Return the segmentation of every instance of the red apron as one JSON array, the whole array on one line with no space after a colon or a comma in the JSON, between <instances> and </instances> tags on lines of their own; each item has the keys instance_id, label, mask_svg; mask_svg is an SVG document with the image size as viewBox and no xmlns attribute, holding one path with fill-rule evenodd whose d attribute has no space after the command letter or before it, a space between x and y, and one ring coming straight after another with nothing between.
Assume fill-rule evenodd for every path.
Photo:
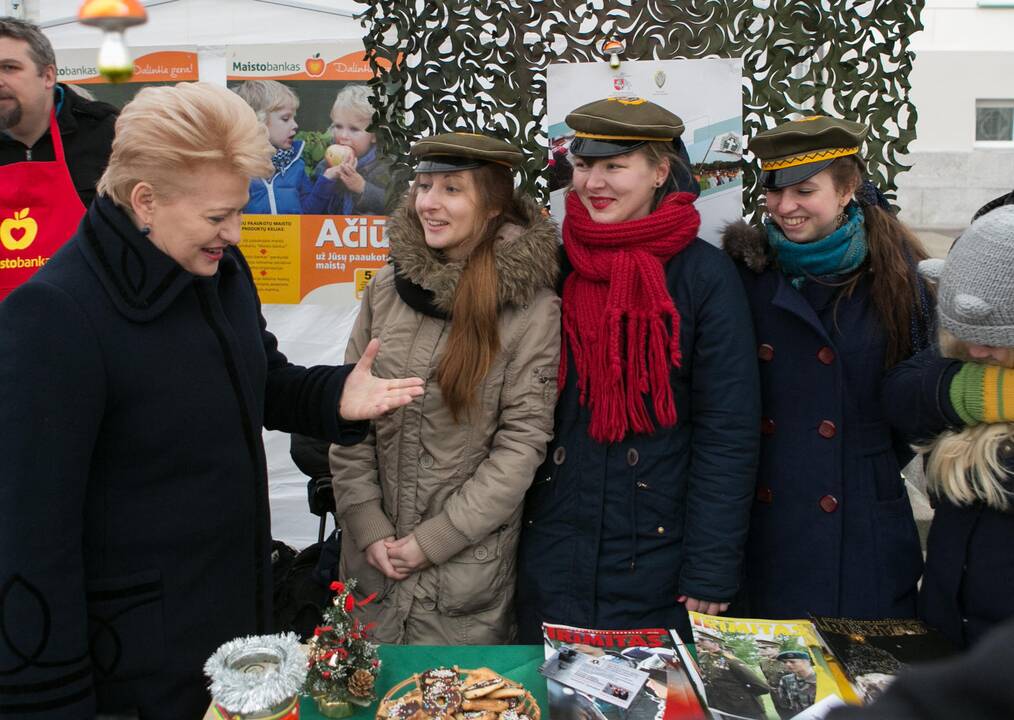
<instances>
[{"instance_id":1,"label":"red apron","mask_svg":"<svg viewBox=\"0 0 1014 720\"><path fill-rule=\"evenodd\" d=\"M26 161L0 166L0 301L34 274L75 232L84 214L85 209L75 189L65 160L62 141L54 110L51 115L50 129L56 161Z\"/></svg>"}]
</instances>

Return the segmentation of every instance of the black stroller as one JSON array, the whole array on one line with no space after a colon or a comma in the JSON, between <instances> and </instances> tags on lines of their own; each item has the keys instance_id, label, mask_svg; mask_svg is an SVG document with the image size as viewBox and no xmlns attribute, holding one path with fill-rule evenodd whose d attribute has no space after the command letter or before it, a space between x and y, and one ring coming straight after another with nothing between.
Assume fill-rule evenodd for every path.
<instances>
[{"instance_id":1,"label":"black stroller","mask_svg":"<svg viewBox=\"0 0 1014 720\"><path fill-rule=\"evenodd\" d=\"M273 541L272 564L274 579L274 618L276 632L293 631L305 641L312 635L315 627L321 620L321 611L331 598L330 583L338 578L341 531L337 524L328 459L329 442L293 433L291 437L290 453L297 467L309 477L307 485L309 511L319 517L318 541L297 553L294 549L279 541ZM325 537L329 515L334 519L335 529Z\"/></svg>"}]
</instances>

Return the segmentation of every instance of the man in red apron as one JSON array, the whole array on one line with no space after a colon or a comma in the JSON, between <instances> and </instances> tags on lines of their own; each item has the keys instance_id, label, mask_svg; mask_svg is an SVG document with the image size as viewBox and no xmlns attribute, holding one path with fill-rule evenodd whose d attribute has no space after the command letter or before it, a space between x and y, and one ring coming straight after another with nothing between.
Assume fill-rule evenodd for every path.
<instances>
[{"instance_id":1,"label":"man in red apron","mask_svg":"<svg viewBox=\"0 0 1014 720\"><path fill-rule=\"evenodd\" d=\"M108 104L86 100L64 85L56 83L55 55L49 42L36 26L13 18L0 18L0 301L41 267L75 231L108 160L117 110Z\"/></svg>"}]
</instances>

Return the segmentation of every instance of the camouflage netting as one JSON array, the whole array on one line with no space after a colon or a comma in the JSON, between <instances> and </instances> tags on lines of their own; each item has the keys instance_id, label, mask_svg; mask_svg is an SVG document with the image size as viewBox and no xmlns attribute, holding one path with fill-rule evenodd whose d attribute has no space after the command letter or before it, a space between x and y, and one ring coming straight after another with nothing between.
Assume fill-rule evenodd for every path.
<instances>
[{"instance_id":1,"label":"camouflage netting","mask_svg":"<svg viewBox=\"0 0 1014 720\"><path fill-rule=\"evenodd\" d=\"M626 42L623 60L720 57L744 58L744 132L748 137L796 113L821 112L861 122L871 127L865 154L872 180L893 200L897 174L907 168L902 161L915 135L916 111L910 100L908 76L914 55L908 48L912 34L921 29L920 12L925 0L625 0L372 0L362 15L367 55L377 75L372 84L380 121L376 129L387 152L398 159L392 191L404 189L410 177L406 154L412 140L423 134L477 128L523 143L529 156L521 172L523 185L544 203L548 198L546 104L546 70L549 63L605 61L599 50L601 41L612 34ZM754 213L759 190L755 165L748 154L743 197L749 213Z\"/></svg>"}]
</instances>

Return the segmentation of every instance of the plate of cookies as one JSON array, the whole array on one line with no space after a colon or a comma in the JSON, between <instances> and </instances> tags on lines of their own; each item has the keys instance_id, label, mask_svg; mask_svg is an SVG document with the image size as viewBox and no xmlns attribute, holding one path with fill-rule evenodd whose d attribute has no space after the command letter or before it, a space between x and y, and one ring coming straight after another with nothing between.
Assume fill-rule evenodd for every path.
<instances>
[{"instance_id":1,"label":"plate of cookies","mask_svg":"<svg viewBox=\"0 0 1014 720\"><path fill-rule=\"evenodd\" d=\"M489 668L463 669L455 666L433 668L410 677L391 688L380 702L376 716L377 720L540 720L540 710L532 695L520 684L504 677Z\"/></svg>"}]
</instances>

